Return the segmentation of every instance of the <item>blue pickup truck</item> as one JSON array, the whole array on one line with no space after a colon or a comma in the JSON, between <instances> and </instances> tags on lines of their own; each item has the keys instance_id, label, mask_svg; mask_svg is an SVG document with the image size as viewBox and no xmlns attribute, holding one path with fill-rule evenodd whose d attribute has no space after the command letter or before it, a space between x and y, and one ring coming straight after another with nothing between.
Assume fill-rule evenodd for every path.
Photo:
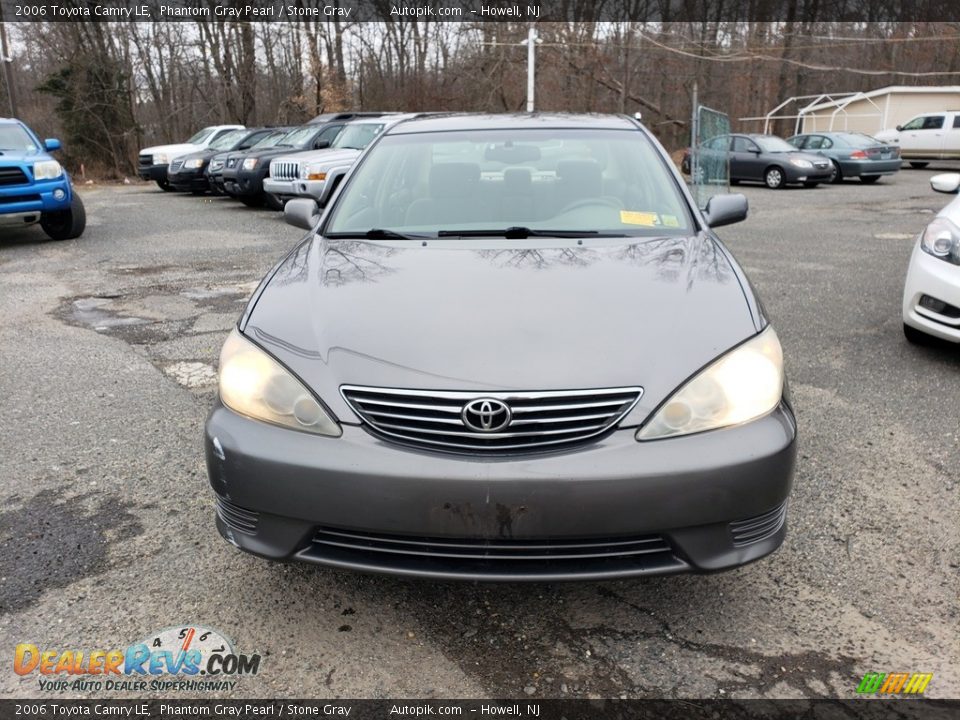
<instances>
[{"instance_id":1,"label":"blue pickup truck","mask_svg":"<svg viewBox=\"0 0 960 720\"><path fill-rule=\"evenodd\" d=\"M84 231L86 220L82 199L74 192L67 172L49 153L61 147L59 140L49 139L41 142L33 132L19 120L0 118L0 224L20 226L39 222L46 235L54 240L65 240L79 237Z\"/></svg>"}]
</instances>

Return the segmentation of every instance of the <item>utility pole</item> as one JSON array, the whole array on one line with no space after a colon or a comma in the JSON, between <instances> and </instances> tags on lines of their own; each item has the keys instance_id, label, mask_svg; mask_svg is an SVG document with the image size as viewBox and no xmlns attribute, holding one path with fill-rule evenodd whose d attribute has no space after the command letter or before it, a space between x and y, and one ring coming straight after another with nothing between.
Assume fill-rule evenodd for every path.
<instances>
[{"instance_id":1,"label":"utility pole","mask_svg":"<svg viewBox=\"0 0 960 720\"><path fill-rule=\"evenodd\" d=\"M2 3L0 3L0 51L2 55L0 62L2 62L5 81L7 88L11 113L11 117L18 117L17 107L16 94L13 82L12 64L13 60L10 54L6 29L6 25L3 19Z\"/></svg>"},{"instance_id":2,"label":"utility pole","mask_svg":"<svg viewBox=\"0 0 960 720\"><path fill-rule=\"evenodd\" d=\"M528 35L526 40L520 42L527 45L527 101L526 110L531 113L534 112L535 106L535 47L538 42L537 31L532 23L528 30Z\"/></svg>"}]
</instances>

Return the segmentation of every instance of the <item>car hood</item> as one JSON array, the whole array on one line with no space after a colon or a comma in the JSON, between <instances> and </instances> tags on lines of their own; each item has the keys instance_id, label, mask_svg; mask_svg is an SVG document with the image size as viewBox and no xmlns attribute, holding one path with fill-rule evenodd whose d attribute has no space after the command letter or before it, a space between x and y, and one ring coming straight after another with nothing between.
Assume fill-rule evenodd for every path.
<instances>
[{"instance_id":1,"label":"car hood","mask_svg":"<svg viewBox=\"0 0 960 720\"><path fill-rule=\"evenodd\" d=\"M0 164L11 164L32 163L52 159L52 158L45 150L33 150L34 151L6 150L0 152Z\"/></svg>"},{"instance_id":2,"label":"car hood","mask_svg":"<svg viewBox=\"0 0 960 720\"><path fill-rule=\"evenodd\" d=\"M684 238L594 240L580 247L575 240L510 240L409 242L329 241L318 237L301 245L279 265L248 315L243 332L287 365L319 395L343 422L359 422L339 394L341 384L404 388L474 390L556 390L643 386L644 396L625 424L637 424L693 373L760 329L751 312L739 272L721 245L706 234Z\"/></svg>"},{"instance_id":3,"label":"car hood","mask_svg":"<svg viewBox=\"0 0 960 720\"><path fill-rule=\"evenodd\" d=\"M179 144L173 144L157 146L141 149L140 154L154 154L161 153L168 154L171 160L182 155L202 149L201 146L188 143L183 143Z\"/></svg>"},{"instance_id":4,"label":"car hood","mask_svg":"<svg viewBox=\"0 0 960 720\"><path fill-rule=\"evenodd\" d=\"M302 163L311 162L339 163L345 161L351 161L360 155L360 150L352 149L348 149L326 148L328 149L304 151L297 153L292 153L275 159L282 160L288 157L292 160L298 161Z\"/></svg>"},{"instance_id":5,"label":"car hood","mask_svg":"<svg viewBox=\"0 0 960 720\"><path fill-rule=\"evenodd\" d=\"M895 143L899 141L900 132L895 129L887 129L874 134L871 136L882 142L891 142Z\"/></svg>"}]
</instances>

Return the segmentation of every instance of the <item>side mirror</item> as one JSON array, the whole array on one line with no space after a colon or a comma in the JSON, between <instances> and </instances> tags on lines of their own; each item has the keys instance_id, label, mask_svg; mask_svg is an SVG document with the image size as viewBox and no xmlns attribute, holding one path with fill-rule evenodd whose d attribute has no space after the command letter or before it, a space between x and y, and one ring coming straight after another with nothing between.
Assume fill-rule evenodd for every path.
<instances>
[{"instance_id":1,"label":"side mirror","mask_svg":"<svg viewBox=\"0 0 960 720\"><path fill-rule=\"evenodd\" d=\"M61 149L61 143L58 139L52 138L48 138L44 140L44 147L46 151L53 151Z\"/></svg>"},{"instance_id":2,"label":"side mirror","mask_svg":"<svg viewBox=\"0 0 960 720\"><path fill-rule=\"evenodd\" d=\"M724 194L716 195L710 198L704 211L704 216L708 226L713 228L740 222L746 219L748 214L748 201L745 195L737 193L738 194Z\"/></svg>"},{"instance_id":3,"label":"side mirror","mask_svg":"<svg viewBox=\"0 0 960 720\"><path fill-rule=\"evenodd\" d=\"M330 141L325 139L323 140L319 140L314 143L314 149L325 149L330 147Z\"/></svg>"},{"instance_id":4,"label":"side mirror","mask_svg":"<svg viewBox=\"0 0 960 720\"><path fill-rule=\"evenodd\" d=\"M901 125L896 125L895 128L898 132L903 130L903 126Z\"/></svg>"},{"instance_id":5,"label":"side mirror","mask_svg":"<svg viewBox=\"0 0 960 720\"><path fill-rule=\"evenodd\" d=\"M291 225L305 230L312 231L316 226L320 218L317 205L313 199L307 198L297 198L287 201L284 207L284 218L287 223Z\"/></svg>"},{"instance_id":6,"label":"side mirror","mask_svg":"<svg viewBox=\"0 0 960 720\"><path fill-rule=\"evenodd\" d=\"M931 178L930 182L932 189L938 192L950 194L956 194L960 188L960 173L943 173L935 176Z\"/></svg>"}]
</instances>

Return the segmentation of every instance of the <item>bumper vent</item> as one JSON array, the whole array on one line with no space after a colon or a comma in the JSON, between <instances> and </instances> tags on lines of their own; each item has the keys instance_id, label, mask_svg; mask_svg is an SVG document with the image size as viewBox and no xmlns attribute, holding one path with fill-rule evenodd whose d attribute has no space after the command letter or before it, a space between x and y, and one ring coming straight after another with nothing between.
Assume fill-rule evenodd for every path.
<instances>
[{"instance_id":1,"label":"bumper vent","mask_svg":"<svg viewBox=\"0 0 960 720\"><path fill-rule=\"evenodd\" d=\"M760 515L740 521L729 523L734 546L742 546L762 541L774 535L783 527L786 516L787 502L769 511Z\"/></svg>"},{"instance_id":2,"label":"bumper vent","mask_svg":"<svg viewBox=\"0 0 960 720\"><path fill-rule=\"evenodd\" d=\"M29 180L27 176L20 167L4 167L0 169L0 186L29 184Z\"/></svg>"},{"instance_id":3,"label":"bumper vent","mask_svg":"<svg viewBox=\"0 0 960 720\"><path fill-rule=\"evenodd\" d=\"M271 164L270 172L270 176L275 179L282 180L294 180L299 178L299 162L275 162Z\"/></svg>"},{"instance_id":4,"label":"bumper vent","mask_svg":"<svg viewBox=\"0 0 960 720\"><path fill-rule=\"evenodd\" d=\"M362 419L368 429L385 440L426 449L469 454L515 454L566 449L598 438L614 428L636 404L642 394L640 387L573 391L513 392L476 392L404 390L351 386L341 386L343 397Z\"/></svg>"},{"instance_id":5,"label":"bumper vent","mask_svg":"<svg viewBox=\"0 0 960 720\"><path fill-rule=\"evenodd\" d=\"M138 162L140 167L148 167L153 164L152 155L150 154L140 154L138 157Z\"/></svg>"},{"instance_id":6,"label":"bumper vent","mask_svg":"<svg viewBox=\"0 0 960 720\"><path fill-rule=\"evenodd\" d=\"M255 534L256 532L259 520L259 513L239 507L218 496L216 499L216 508L217 514L223 523L236 532L247 534Z\"/></svg>"},{"instance_id":7,"label":"bumper vent","mask_svg":"<svg viewBox=\"0 0 960 720\"><path fill-rule=\"evenodd\" d=\"M390 535L321 527L316 533L310 546L299 554L302 560L354 566L363 566L449 575L550 576L632 571L638 574L688 570L686 562L676 557L667 541L660 535L625 537L542 540L507 538L494 539Z\"/></svg>"}]
</instances>

